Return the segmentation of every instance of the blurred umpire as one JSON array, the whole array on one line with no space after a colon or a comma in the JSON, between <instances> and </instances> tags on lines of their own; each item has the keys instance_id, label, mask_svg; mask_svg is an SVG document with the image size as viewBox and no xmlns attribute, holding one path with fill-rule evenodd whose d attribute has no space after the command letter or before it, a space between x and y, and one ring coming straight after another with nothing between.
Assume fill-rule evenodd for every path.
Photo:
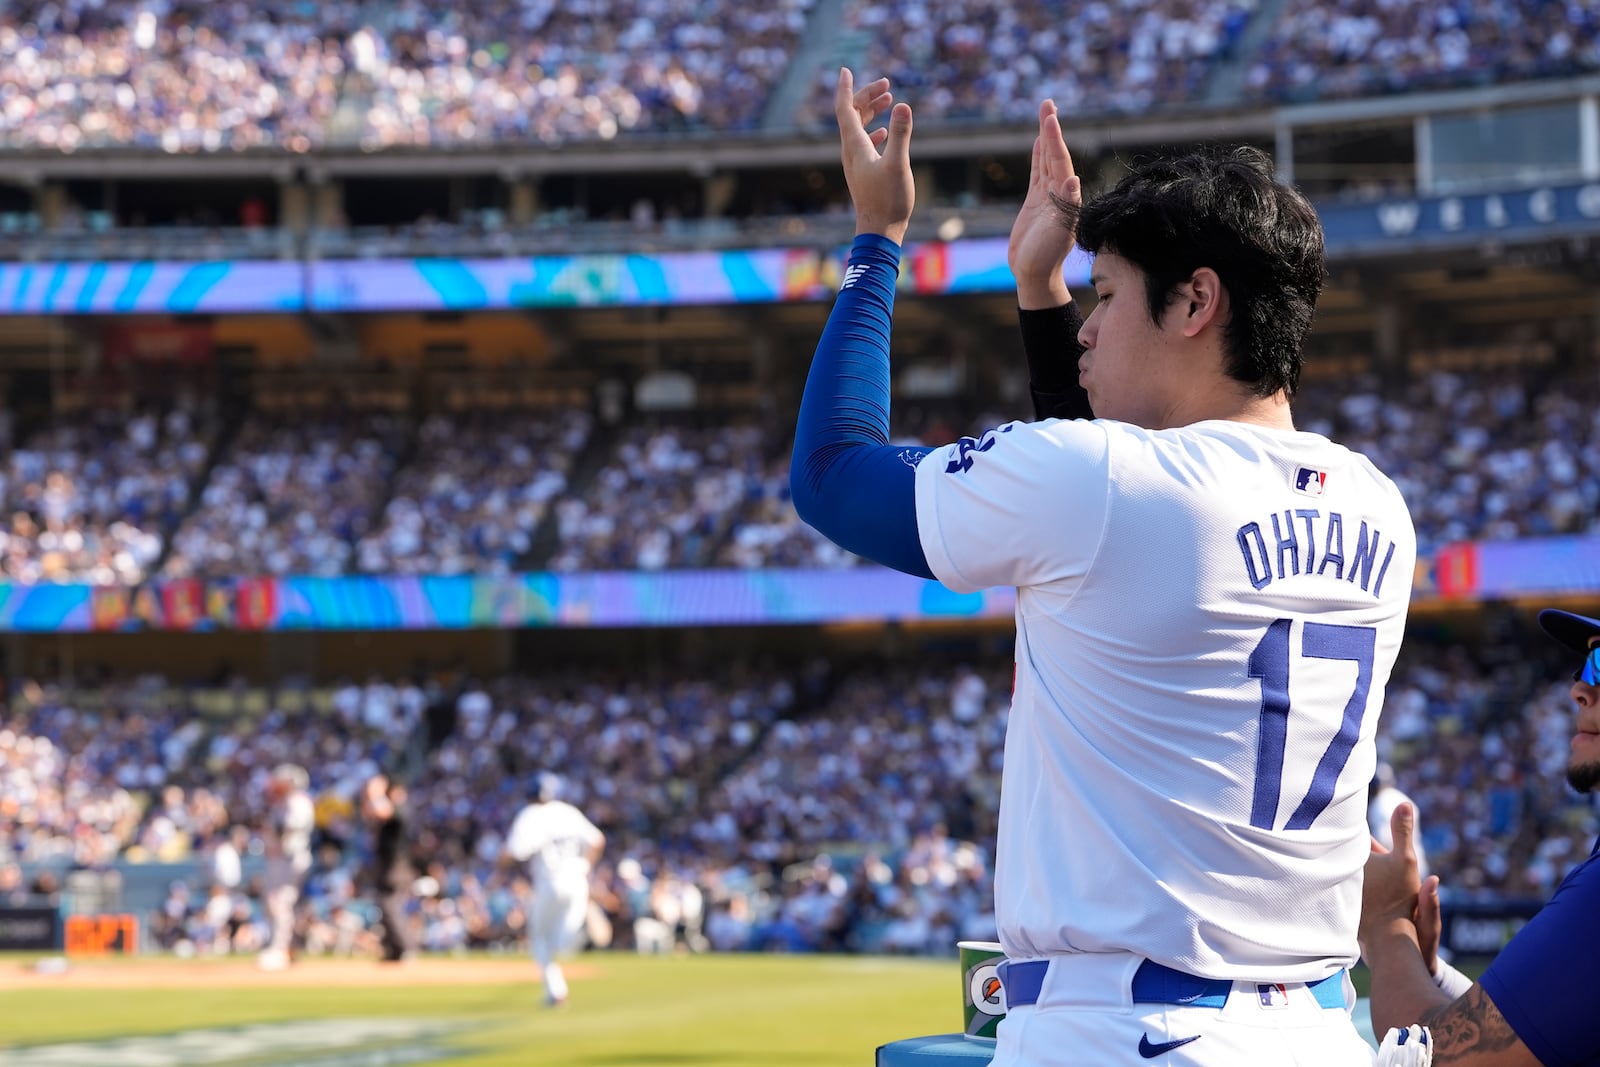
<instances>
[{"instance_id":1,"label":"blurred umpire","mask_svg":"<svg viewBox=\"0 0 1600 1067\"><path fill-rule=\"evenodd\" d=\"M363 792L363 812L373 831L370 881L375 891L382 918L382 962L399 962L412 957L415 948L405 912L415 878L415 872L410 857L406 807L407 793L404 786L380 774L368 780Z\"/></svg>"},{"instance_id":2,"label":"blurred umpire","mask_svg":"<svg viewBox=\"0 0 1600 1067\"><path fill-rule=\"evenodd\" d=\"M1374 1032L1386 1034L1379 1067L1424 1067L1434 1060L1460 1067L1600 1067L1600 1031L1588 1015L1600 1001L1600 844L1565 879L1545 907L1517 933L1476 983L1437 959L1441 928L1438 878L1421 879L1411 842L1414 808L1406 803L1395 810L1392 831L1401 846L1389 852L1376 845L1366 867L1360 941L1370 973ZM1600 787L1600 620L1548 608L1538 616L1545 633L1582 657L1569 692L1577 710L1566 778L1574 790L1588 794Z\"/></svg>"}]
</instances>

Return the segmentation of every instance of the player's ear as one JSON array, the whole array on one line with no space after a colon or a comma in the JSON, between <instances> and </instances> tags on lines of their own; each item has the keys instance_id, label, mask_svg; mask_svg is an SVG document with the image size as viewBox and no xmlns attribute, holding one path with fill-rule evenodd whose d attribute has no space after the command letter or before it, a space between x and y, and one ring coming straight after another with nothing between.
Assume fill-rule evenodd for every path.
<instances>
[{"instance_id":1,"label":"player's ear","mask_svg":"<svg viewBox=\"0 0 1600 1067\"><path fill-rule=\"evenodd\" d=\"M1220 325L1226 321L1228 309L1228 294L1215 270L1207 266L1198 269L1181 285L1177 305L1182 312L1181 324L1184 337L1196 337L1211 325Z\"/></svg>"}]
</instances>

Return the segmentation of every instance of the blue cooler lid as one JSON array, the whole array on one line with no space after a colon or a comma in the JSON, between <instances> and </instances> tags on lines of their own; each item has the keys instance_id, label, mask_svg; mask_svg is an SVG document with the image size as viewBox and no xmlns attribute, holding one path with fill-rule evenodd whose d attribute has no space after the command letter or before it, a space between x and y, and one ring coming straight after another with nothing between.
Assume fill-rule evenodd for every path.
<instances>
[{"instance_id":1,"label":"blue cooler lid","mask_svg":"<svg viewBox=\"0 0 1600 1067\"><path fill-rule=\"evenodd\" d=\"M894 1042L878 1047L876 1055L876 1067L936 1067L947 1064L957 1067L974 1067L991 1062L997 1045L994 1041L969 1038L965 1034L956 1033L913 1038Z\"/></svg>"}]
</instances>

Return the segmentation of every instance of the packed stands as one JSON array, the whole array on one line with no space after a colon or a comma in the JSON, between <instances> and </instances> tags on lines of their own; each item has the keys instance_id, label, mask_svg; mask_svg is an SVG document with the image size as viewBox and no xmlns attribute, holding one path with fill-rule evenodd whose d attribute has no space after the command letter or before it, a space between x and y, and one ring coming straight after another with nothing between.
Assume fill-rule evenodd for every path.
<instances>
[{"instance_id":1,"label":"packed stands","mask_svg":"<svg viewBox=\"0 0 1600 1067\"><path fill-rule=\"evenodd\" d=\"M804 28L810 0L751 7L721 0L713 4L640 0L603 0L558 4L545 0L524 0L516 5L450 4L427 0L404 0L387 11L382 25L364 27L349 38L352 94L366 102L359 140L366 148L508 140L544 142L613 138L631 132L737 131L751 129Z\"/></svg>"},{"instance_id":2,"label":"packed stands","mask_svg":"<svg viewBox=\"0 0 1600 1067\"><path fill-rule=\"evenodd\" d=\"M116 409L64 414L60 422L40 429L12 450L0 472L0 494L9 517L0 556L6 579L26 582L85 581L97 584L132 584L142 581L161 557L167 534L188 507L194 483L205 467L209 441L192 416L181 407L165 412Z\"/></svg>"},{"instance_id":3,"label":"packed stands","mask_svg":"<svg viewBox=\"0 0 1600 1067\"><path fill-rule=\"evenodd\" d=\"M498 412L466 412L428 417L418 429L415 460L398 474L380 524L357 542L356 569L373 574L453 574L473 572L507 573L530 552L532 540L551 503L568 489L568 477L575 458L589 440L591 419L587 411L567 411L550 415Z\"/></svg>"},{"instance_id":4,"label":"packed stands","mask_svg":"<svg viewBox=\"0 0 1600 1067\"><path fill-rule=\"evenodd\" d=\"M1091 4L1070 9L1037 0L1019 4L988 0L920 0L914 4L873 3L848 7L846 29L871 37L861 71L889 77L898 97L913 102L918 119L1027 121L1036 115L1040 99L1054 98L1064 117L1084 113L1141 112L1198 100L1216 63L1229 57L1257 5L1251 0L1182 0L1178 3ZM822 71L800 118L803 125L831 119L836 69Z\"/></svg>"},{"instance_id":5,"label":"packed stands","mask_svg":"<svg viewBox=\"0 0 1600 1067\"><path fill-rule=\"evenodd\" d=\"M0 52L12 58L0 72L0 145L72 150L117 144L170 152L211 152L272 146L300 153L331 144L373 148L515 140L541 142L614 138L620 133L751 129L805 26L807 0L759 7L613 0L558 5L541 0L505 5L456 5L416 0L387 5L176 1L159 7L125 1L52 3L24 0L0 10Z\"/></svg>"},{"instance_id":6,"label":"packed stands","mask_svg":"<svg viewBox=\"0 0 1600 1067\"><path fill-rule=\"evenodd\" d=\"M9 58L0 71L0 146L72 150L116 144L174 153L274 147L303 152L325 143L347 65L342 41L357 28L360 4L350 1L311 5L275 0L260 3L175 0L162 8L120 0L108 2L18 0L0 9L0 53Z\"/></svg>"},{"instance_id":7,"label":"packed stands","mask_svg":"<svg viewBox=\"0 0 1600 1067\"><path fill-rule=\"evenodd\" d=\"M754 131L796 55L814 9L810 0L756 6L671 0L526 0L510 5L404 0L389 4L177 1L155 7L126 0L20 0L0 10L0 53L12 58L0 72L0 145L66 151L121 145L175 154L273 147L299 153L330 147L380 148L605 140L632 135ZM889 74L925 121L1028 121L1042 96L1054 97L1065 115L1145 112L1205 101L1211 75L1223 64L1247 63L1246 95L1255 98L1337 97L1576 74L1600 68L1600 19L1590 5L1562 0L1456 5L1427 0L1400 3L1291 1L1255 55L1239 55L1242 36L1258 9L1253 0L1183 0L1179 3L1091 4L1067 11L1043 1L921 0L909 6L884 3L848 6L838 37L861 44L860 70ZM829 122L834 67L816 74L795 118L802 128Z\"/></svg>"},{"instance_id":8,"label":"packed stands","mask_svg":"<svg viewBox=\"0 0 1600 1067\"><path fill-rule=\"evenodd\" d=\"M684 426L627 429L621 434L608 460L582 492L564 498L555 507L560 543L548 567L557 571L631 569L654 570L704 565L727 534L730 517L743 494L745 480L756 474L763 449L763 430L752 422L703 428Z\"/></svg>"},{"instance_id":9,"label":"packed stands","mask_svg":"<svg viewBox=\"0 0 1600 1067\"><path fill-rule=\"evenodd\" d=\"M410 773L417 865L431 879L415 909L436 949L516 940L521 871L498 867L502 837L536 770L560 767L569 796L605 828L611 841L599 880L621 944L632 944L633 921L698 896L705 940L714 947L942 952L955 937L985 936L1010 660L1000 656L929 665L915 660L672 673L645 682L608 669L570 670L552 676L373 678L320 688L190 690L153 677L74 692L28 683L13 687L9 713L0 718L0 885L7 866L199 860L198 880L175 892L172 940L217 946L213 884L262 829L265 777L284 759L310 768L322 842L304 910L314 945L355 951L369 920L357 894L368 840L351 803L360 782L380 769ZM1561 782L1571 728L1570 698L1556 659L1524 649L1409 640L1388 692L1379 748L1422 811L1422 830L1433 868L1459 894L1544 895L1586 852L1592 814ZM249 877L222 887L228 909L261 924Z\"/></svg>"},{"instance_id":10,"label":"packed stands","mask_svg":"<svg viewBox=\"0 0 1600 1067\"><path fill-rule=\"evenodd\" d=\"M802 568L831 568L857 566L864 561L830 541L799 519L790 497L788 456L784 455L749 474L732 520L728 537L715 552L714 565L746 569L769 567Z\"/></svg>"},{"instance_id":11,"label":"packed stands","mask_svg":"<svg viewBox=\"0 0 1600 1067\"><path fill-rule=\"evenodd\" d=\"M1249 67L1246 90L1254 96L1293 100L1331 98L1505 83L1544 77L1571 76L1600 69L1600 13L1591 5L1560 0L1489 0L1471 4L1422 0L1388 3L1371 0L1291 0Z\"/></svg>"},{"instance_id":12,"label":"packed stands","mask_svg":"<svg viewBox=\"0 0 1600 1067\"><path fill-rule=\"evenodd\" d=\"M292 408L251 414L208 467L213 441L206 420L187 411L106 410L28 432L0 469L0 487L10 514L1 559L7 576L17 580L133 583L156 571L167 576L508 573L519 570L653 570L687 568L838 568L862 563L801 524L788 497L788 429L743 418L707 426L680 417L647 420L618 432L598 431L585 408L438 411L420 416L387 409L349 414ZM1498 369L1424 371L1402 386L1387 386L1369 374L1307 384L1295 406L1299 424L1367 453L1402 486L1422 545L1600 532L1600 384L1586 367L1550 361ZM937 445L1028 414L993 408L979 412L897 401L893 441Z\"/></svg>"},{"instance_id":13,"label":"packed stands","mask_svg":"<svg viewBox=\"0 0 1600 1067\"><path fill-rule=\"evenodd\" d=\"M215 465L194 509L176 533L162 572L171 577L212 577L243 574L324 575L344 573L350 566L354 542L368 530L385 493L405 436L402 420L388 412L346 416L259 413L244 424Z\"/></svg>"}]
</instances>

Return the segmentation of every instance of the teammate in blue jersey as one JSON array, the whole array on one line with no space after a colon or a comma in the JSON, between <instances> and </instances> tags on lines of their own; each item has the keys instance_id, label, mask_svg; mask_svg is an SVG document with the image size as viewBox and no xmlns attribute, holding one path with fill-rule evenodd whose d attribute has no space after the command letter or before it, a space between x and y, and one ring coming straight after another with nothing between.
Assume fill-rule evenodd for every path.
<instances>
[{"instance_id":1,"label":"teammate in blue jersey","mask_svg":"<svg viewBox=\"0 0 1600 1067\"><path fill-rule=\"evenodd\" d=\"M1409 847L1374 852L1366 867L1361 944L1371 975L1372 1016L1375 1032L1388 1034L1391 1028L1410 1037L1414 1049L1431 1051L1433 1063L1472 1067L1600 1067L1600 1033L1589 1016L1600 993L1600 845L1566 877L1546 906L1513 937L1476 984L1436 958L1441 926L1437 878L1420 879L1415 855ZM1570 691L1577 713L1566 779L1575 790L1590 794L1600 787L1600 620L1547 608L1538 618L1548 635L1583 657ZM1413 809L1405 804L1396 810L1392 826L1397 842L1409 842ZM1394 1059L1394 1063L1425 1067L1426 1055ZM1399 1044L1394 1033L1385 1044Z\"/></svg>"},{"instance_id":2,"label":"teammate in blue jersey","mask_svg":"<svg viewBox=\"0 0 1600 1067\"><path fill-rule=\"evenodd\" d=\"M909 160L912 114L881 79L860 88L842 70L835 104L858 236L802 397L790 483L801 517L849 550L961 591L1006 584L1017 588L1016 682L1005 753L995 887L1008 1015L999 1029L995 1065L1370 1065L1372 1055L1349 1018L1362 866L1369 854L1365 796L1376 767L1375 720L1402 635L1416 553L1411 518L1394 484L1362 456L1293 426L1289 404L1324 270L1321 226L1306 200L1274 180L1269 159L1250 148L1195 154L1138 167L1111 191L1084 204L1053 109L1042 105L1033 179L1011 243L1035 402L1043 414L1072 414L1081 387L1095 416L1012 423L935 450L888 445L889 335L900 251L916 195ZM1081 321L1059 276L1075 237L1093 254L1098 305ZM887 130L866 131L887 110Z\"/></svg>"}]
</instances>

